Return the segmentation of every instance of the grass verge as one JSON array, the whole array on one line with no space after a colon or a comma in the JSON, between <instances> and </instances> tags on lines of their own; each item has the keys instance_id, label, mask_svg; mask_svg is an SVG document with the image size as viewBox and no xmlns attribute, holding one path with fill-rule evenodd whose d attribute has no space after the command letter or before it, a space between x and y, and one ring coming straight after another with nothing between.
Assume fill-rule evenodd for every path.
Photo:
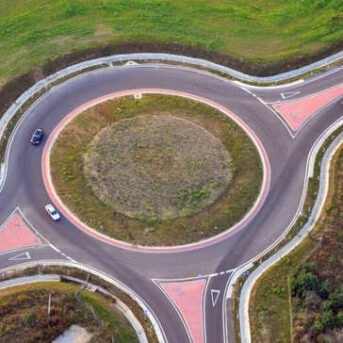
<instances>
[{"instance_id":1,"label":"grass verge","mask_svg":"<svg viewBox=\"0 0 343 343\"><path fill-rule=\"evenodd\" d=\"M253 143L241 128L230 119L217 110L202 104L179 97L151 95L147 95L138 101L128 98L114 100L97 106L83 113L72 121L62 132L52 150L51 161L52 180L63 202L83 221L95 229L115 238L136 244L147 245L167 245L184 244L200 240L217 234L227 229L242 218L252 206L259 192L262 180L262 165L257 151ZM149 224L145 222L134 220L115 212L98 199L92 192L83 173L83 156L88 144L99 130L121 119L134 117L138 115L153 115L159 115L168 114L191 122L204 128L220 140L231 156L231 162L232 178L229 185L214 204L208 206L196 215Z\"/></svg>"},{"instance_id":2,"label":"grass verge","mask_svg":"<svg viewBox=\"0 0 343 343\"><path fill-rule=\"evenodd\" d=\"M343 131L343 127L340 127L332 133L326 140L319 150L315 160L313 177L308 180L307 191L306 196L302 210L302 215L299 216L297 220L284 239L273 249L257 261L255 261L253 266L244 276L240 276L234 287L234 290L232 300L232 318L234 318L234 325L233 323L235 341L240 342L240 334L239 319L238 315L241 290L245 281L252 272L261 263L266 260L290 241L301 229L305 225L315 203L315 202L319 188L319 179L322 160L325 152L330 145L339 134Z\"/></svg>"},{"instance_id":3,"label":"grass verge","mask_svg":"<svg viewBox=\"0 0 343 343\"><path fill-rule=\"evenodd\" d=\"M337 270L340 266L341 246L340 218L337 212L342 211L343 207L341 195L342 180L340 176L343 169L343 148L341 147L335 155L330 168L330 189L321 218L312 232L297 248L269 270L259 279L253 290L250 305L250 317L252 337L253 342L302 342L322 342L335 340L340 335L338 321L334 314L338 316L339 310L343 303L333 309L328 308L328 295L321 297L317 294L326 285L330 293L339 294L339 290L342 285L341 274ZM299 294L299 284L301 284L301 278L306 279L312 273L318 280L318 290L306 289L303 293ZM325 321L325 316L332 317L332 322L328 325ZM311 296L319 302L315 305L309 301ZM292 296L292 310L289 305L289 291ZM291 324L289 318L293 318Z\"/></svg>"}]
</instances>

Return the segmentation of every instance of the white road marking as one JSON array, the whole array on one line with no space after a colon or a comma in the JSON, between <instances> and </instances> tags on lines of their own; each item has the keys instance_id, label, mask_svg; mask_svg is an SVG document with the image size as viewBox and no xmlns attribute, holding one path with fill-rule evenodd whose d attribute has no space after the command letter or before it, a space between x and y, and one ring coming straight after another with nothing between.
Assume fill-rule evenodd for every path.
<instances>
[{"instance_id":1,"label":"white road marking","mask_svg":"<svg viewBox=\"0 0 343 343\"><path fill-rule=\"evenodd\" d=\"M58 253L61 253L61 250L56 247L50 243L49 246Z\"/></svg>"},{"instance_id":2,"label":"white road marking","mask_svg":"<svg viewBox=\"0 0 343 343\"><path fill-rule=\"evenodd\" d=\"M300 94L300 91L294 91L292 92L286 92L280 93L281 96L284 100L292 97L298 94Z\"/></svg>"},{"instance_id":3,"label":"white road marking","mask_svg":"<svg viewBox=\"0 0 343 343\"><path fill-rule=\"evenodd\" d=\"M129 66L138 65L138 63L134 61L130 60L128 61L123 65L125 66Z\"/></svg>"},{"instance_id":4,"label":"white road marking","mask_svg":"<svg viewBox=\"0 0 343 343\"><path fill-rule=\"evenodd\" d=\"M215 306L218 300L220 294L220 290L211 289L211 298L213 307Z\"/></svg>"},{"instance_id":5,"label":"white road marking","mask_svg":"<svg viewBox=\"0 0 343 343\"><path fill-rule=\"evenodd\" d=\"M31 259L31 257L28 251L25 252L20 254L19 254L15 256L9 258L9 260L16 261L23 260L27 260Z\"/></svg>"}]
</instances>

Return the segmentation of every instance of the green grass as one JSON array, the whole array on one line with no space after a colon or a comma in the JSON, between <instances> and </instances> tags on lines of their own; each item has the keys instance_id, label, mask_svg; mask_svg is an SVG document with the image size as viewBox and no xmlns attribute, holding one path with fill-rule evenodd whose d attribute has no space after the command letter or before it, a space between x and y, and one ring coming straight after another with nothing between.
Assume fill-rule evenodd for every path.
<instances>
[{"instance_id":1,"label":"green grass","mask_svg":"<svg viewBox=\"0 0 343 343\"><path fill-rule=\"evenodd\" d=\"M303 0L299 1L289 0L282 1L274 0L231 0L230 2L221 0L133 0L129 1L125 0L58 0L54 1L42 0L0 0L0 7L0 80L2 84L14 75L26 71L31 67L40 65L47 60L71 51L116 42L131 40L145 40L161 42L177 42L222 52L250 61L261 62L271 62L297 55L301 55L314 52L342 39L343 27L343 3L339 0Z\"/></svg>"},{"instance_id":2,"label":"green grass","mask_svg":"<svg viewBox=\"0 0 343 343\"><path fill-rule=\"evenodd\" d=\"M253 143L241 128L226 116L214 109L203 104L178 97L145 95L141 100L134 100L128 97L100 104L76 117L62 132L57 139L56 145L52 148L51 163L51 170L53 182L63 202L84 222L103 233L118 239L141 245L171 245L191 243L217 234L229 228L240 220L252 206L259 192L262 180L262 166L259 156ZM131 118L139 115L170 115L187 120L203 128L220 140L231 156L232 160L228 161L232 172L232 179L216 200L195 214L179 217L175 219L149 222L128 217L115 211L97 198L93 192L83 172L83 155L87 150L87 146L96 134L102 129L122 119ZM205 190L197 194L186 194L186 198L198 201L206 194ZM128 193L127 201L135 201ZM218 187L213 182L210 187Z\"/></svg>"},{"instance_id":3,"label":"green grass","mask_svg":"<svg viewBox=\"0 0 343 343\"><path fill-rule=\"evenodd\" d=\"M61 334L72 325L78 325L84 328L93 335L90 343L99 341L110 342L113 336L114 341L120 343L131 343L138 342L135 332L123 314L116 309L112 300L85 290L80 291L80 287L64 283L53 283L49 282L20 286L7 289L0 292L0 311L1 315L0 332L0 342L18 341L27 343L50 342ZM48 301L49 293L51 297L51 307L50 318L47 317Z\"/></svg>"}]
</instances>

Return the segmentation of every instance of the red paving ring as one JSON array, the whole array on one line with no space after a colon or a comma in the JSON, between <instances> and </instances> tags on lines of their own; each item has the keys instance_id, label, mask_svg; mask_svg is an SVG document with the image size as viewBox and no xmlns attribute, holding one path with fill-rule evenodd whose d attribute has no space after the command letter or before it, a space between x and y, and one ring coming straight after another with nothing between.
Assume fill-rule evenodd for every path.
<instances>
[{"instance_id":1,"label":"red paving ring","mask_svg":"<svg viewBox=\"0 0 343 343\"><path fill-rule=\"evenodd\" d=\"M224 107L212 101L202 97L182 92L162 89L134 89L109 94L88 102L80 106L67 115L55 128L51 133L44 147L42 159L42 174L45 187L49 196L64 216L82 231L95 238L114 246L134 251L164 253L188 251L212 245L224 240L245 227L259 211L264 202L269 190L271 174L269 160L266 152L261 142L250 127L236 115ZM263 184L258 198L253 207L241 221L226 231L218 235L208 239L190 244L168 247L150 247L133 245L128 243L111 238L98 232L79 220L63 203L56 192L50 176L50 153L53 145L59 134L66 125L79 114L87 109L105 101L124 96L134 95L137 94L158 94L179 96L204 103L219 110L239 124L251 138L258 150L262 161L264 172Z\"/></svg>"}]
</instances>

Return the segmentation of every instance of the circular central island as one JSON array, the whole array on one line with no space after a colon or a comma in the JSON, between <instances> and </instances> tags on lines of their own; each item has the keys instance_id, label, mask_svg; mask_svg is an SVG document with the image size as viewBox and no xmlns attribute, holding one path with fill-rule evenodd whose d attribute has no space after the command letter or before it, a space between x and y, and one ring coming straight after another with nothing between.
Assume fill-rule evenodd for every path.
<instances>
[{"instance_id":1,"label":"circular central island","mask_svg":"<svg viewBox=\"0 0 343 343\"><path fill-rule=\"evenodd\" d=\"M177 96L161 95L144 95L141 99L125 96L98 104L80 113L60 130L52 148L50 158L50 171L54 188L64 205L80 220L93 229L118 240L141 246L172 246L192 243L219 234L236 224L250 210L258 196L263 176L261 159L255 145L243 129L223 113L205 104Z\"/></svg>"}]
</instances>

